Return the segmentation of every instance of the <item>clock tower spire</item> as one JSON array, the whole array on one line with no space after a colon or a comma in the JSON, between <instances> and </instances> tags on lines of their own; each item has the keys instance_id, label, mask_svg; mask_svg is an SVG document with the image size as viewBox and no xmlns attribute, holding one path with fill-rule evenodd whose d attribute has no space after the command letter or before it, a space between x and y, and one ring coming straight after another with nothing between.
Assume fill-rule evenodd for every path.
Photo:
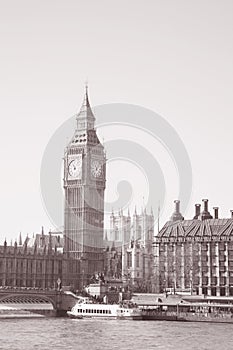
<instances>
[{"instance_id":1,"label":"clock tower spire","mask_svg":"<svg viewBox=\"0 0 233 350\"><path fill-rule=\"evenodd\" d=\"M77 128L80 130L89 130L94 129L95 125L95 117L92 111L89 100L88 93L88 86L86 83L85 88L85 93L82 105L80 110L76 117L77 123Z\"/></svg>"},{"instance_id":2,"label":"clock tower spire","mask_svg":"<svg viewBox=\"0 0 233 350\"><path fill-rule=\"evenodd\" d=\"M86 85L83 103L79 112L76 116L77 123L75 132L65 152L64 163L65 210L64 229L65 245L64 249L67 254L75 259L80 260L82 276L82 283L86 282L94 273L103 271L103 247L104 225L104 196L106 177L106 162L104 148L100 142L95 129L95 118L89 102L88 89Z\"/></svg>"}]
</instances>

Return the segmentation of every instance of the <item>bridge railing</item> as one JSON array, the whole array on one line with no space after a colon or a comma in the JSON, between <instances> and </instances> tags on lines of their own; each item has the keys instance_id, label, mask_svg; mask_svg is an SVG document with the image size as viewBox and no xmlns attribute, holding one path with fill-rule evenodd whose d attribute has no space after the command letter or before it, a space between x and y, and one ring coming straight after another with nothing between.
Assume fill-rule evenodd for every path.
<instances>
[{"instance_id":1,"label":"bridge railing","mask_svg":"<svg viewBox=\"0 0 233 350\"><path fill-rule=\"evenodd\" d=\"M30 293L34 294L33 293L37 294L39 293L46 294L50 293L54 294L61 293L61 290L58 290L54 288L40 288L34 287L36 288L30 287L12 287L8 286L2 287L0 285L0 293L12 292L15 293L21 293L23 292Z\"/></svg>"}]
</instances>

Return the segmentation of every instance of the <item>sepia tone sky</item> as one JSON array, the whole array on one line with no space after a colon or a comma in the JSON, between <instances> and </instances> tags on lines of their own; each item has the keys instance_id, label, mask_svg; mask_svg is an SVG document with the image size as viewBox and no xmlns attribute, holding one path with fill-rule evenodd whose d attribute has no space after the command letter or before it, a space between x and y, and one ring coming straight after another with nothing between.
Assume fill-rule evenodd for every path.
<instances>
[{"instance_id":1,"label":"sepia tone sky","mask_svg":"<svg viewBox=\"0 0 233 350\"><path fill-rule=\"evenodd\" d=\"M20 1L11 0L1 2L0 21L0 116L1 120L0 139L1 171L0 175L1 217L0 244L5 237L14 239L22 232L23 236L39 231L43 224L46 231L55 227L48 217L41 197L40 182L40 172L41 162L46 146L56 129L79 110L83 97L85 80L89 81L90 100L93 106L111 103L124 103L138 105L152 110L167 120L180 136L190 157L193 173L192 198L184 216L193 217L193 204L209 197L211 207L220 206L220 217L228 217L233 205L233 168L232 159L233 139L232 135L233 125L233 24L232 20L233 4L231 0L187 0L82 1L78 0L62 1ZM163 223L171 213L176 193L168 190ZM168 189L173 187L172 177L167 175Z\"/></svg>"}]
</instances>

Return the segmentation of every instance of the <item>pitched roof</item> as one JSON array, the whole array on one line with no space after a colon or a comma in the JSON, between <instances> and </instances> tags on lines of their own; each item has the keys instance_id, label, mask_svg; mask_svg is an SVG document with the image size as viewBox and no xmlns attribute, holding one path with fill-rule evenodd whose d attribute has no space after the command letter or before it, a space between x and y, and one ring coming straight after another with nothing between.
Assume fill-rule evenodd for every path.
<instances>
[{"instance_id":1,"label":"pitched roof","mask_svg":"<svg viewBox=\"0 0 233 350\"><path fill-rule=\"evenodd\" d=\"M225 238L229 239L229 238L233 240L233 219L208 219L203 221L199 220L188 220L178 221L172 222L174 221L168 221L160 231L156 237L158 239L169 238L167 239L190 238L195 238L197 237L202 238L206 237L210 239L214 237L217 239Z\"/></svg>"}]
</instances>

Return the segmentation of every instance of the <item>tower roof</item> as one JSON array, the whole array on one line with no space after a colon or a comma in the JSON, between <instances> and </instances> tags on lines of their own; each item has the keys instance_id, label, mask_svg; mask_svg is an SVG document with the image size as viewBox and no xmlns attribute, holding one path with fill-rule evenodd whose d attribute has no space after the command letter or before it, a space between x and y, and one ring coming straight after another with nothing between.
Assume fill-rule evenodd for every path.
<instances>
[{"instance_id":1,"label":"tower roof","mask_svg":"<svg viewBox=\"0 0 233 350\"><path fill-rule=\"evenodd\" d=\"M100 142L96 133L95 126L95 117L91 108L88 95L88 88L86 84L85 91L83 102L79 112L76 116L76 128L73 136L67 147L66 151L65 152L67 153L71 147L82 147L88 144L91 146L97 146L101 148L103 148L103 147Z\"/></svg>"},{"instance_id":2,"label":"tower roof","mask_svg":"<svg viewBox=\"0 0 233 350\"><path fill-rule=\"evenodd\" d=\"M86 84L85 88L85 92L83 102L79 112L77 115L77 122L80 120L88 120L92 122L92 125L95 121L95 118L90 105L88 94L88 87Z\"/></svg>"}]
</instances>

